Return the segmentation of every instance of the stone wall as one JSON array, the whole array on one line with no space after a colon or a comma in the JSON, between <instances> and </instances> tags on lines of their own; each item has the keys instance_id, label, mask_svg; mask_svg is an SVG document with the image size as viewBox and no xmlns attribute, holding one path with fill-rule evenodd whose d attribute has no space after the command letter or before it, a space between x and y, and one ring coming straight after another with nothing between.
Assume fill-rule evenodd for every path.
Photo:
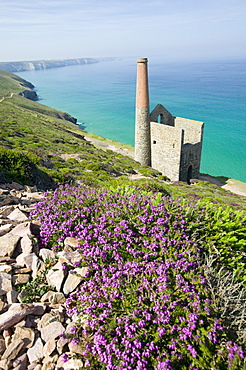
<instances>
[{"instance_id":1,"label":"stone wall","mask_svg":"<svg viewBox=\"0 0 246 370\"><path fill-rule=\"evenodd\" d=\"M183 129L161 124L154 122L150 122L151 132L151 167L159 171L163 174L169 178L174 181L179 181L180 165L180 161L182 142L182 130Z\"/></svg>"},{"instance_id":2,"label":"stone wall","mask_svg":"<svg viewBox=\"0 0 246 370\"><path fill-rule=\"evenodd\" d=\"M189 175L195 178L199 177L202 144L203 132L203 122L191 120L179 117L172 117L170 113L159 103L151 113L150 116L155 122L150 122L151 132L150 131L151 149L151 167L159 171L173 181L187 181L188 169L189 171ZM159 116L160 118L160 123L157 122Z\"/></svg>"},{"instance_id":3,"label":"stone wall","mask_svg":"<svg viewBox=\"0 0 246 370\"><path fill-rule=\"evenodd\" d=\"M188 143L191 144L195 144L202 141L203 131L203 122L188 119L179 117L175 117L175 127L184 129L184 144Z\"/></svg>"},{"instance_id":4,"label":"stone wall","mask_svg":"<svg viewBox=\"0 0 246 370\"><path fill-rule=\"evenodd\" d=\"M180 172L179 177L180 181L187 181L187 177L188 171L190 166L192 166L192 174L191 178L199 178L200 165L201 153L202 144L201 143L197 143L195 144L184 144L182 147L180 165Z\"/></svg>"}]
</instances>

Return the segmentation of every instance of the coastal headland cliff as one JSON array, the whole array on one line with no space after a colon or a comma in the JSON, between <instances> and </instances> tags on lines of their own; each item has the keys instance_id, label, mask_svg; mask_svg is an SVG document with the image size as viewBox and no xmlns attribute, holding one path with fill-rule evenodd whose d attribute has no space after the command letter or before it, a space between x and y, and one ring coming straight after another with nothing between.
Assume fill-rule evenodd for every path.
<instances>
[{"instance_id":1,"label":"coastal headland cliff","mask_svg":"<svg viewBox=\"0 0 246 370\"><path fill-rule=\"evenodd\" d=\"M112 60L112 58L76 58L74 59L51 60L22 61L4 62L0 62L0 69L9 72L18 72L32 70L41 70L54 68L58 68L75 65L80 65L97 63L101 61L108 60Z\"/></svg>"}]
</instances>

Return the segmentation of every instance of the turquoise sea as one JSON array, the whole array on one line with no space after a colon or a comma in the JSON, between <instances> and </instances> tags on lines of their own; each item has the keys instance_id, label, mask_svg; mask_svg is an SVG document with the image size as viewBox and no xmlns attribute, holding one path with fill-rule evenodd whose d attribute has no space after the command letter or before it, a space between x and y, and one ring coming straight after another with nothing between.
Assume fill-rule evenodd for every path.
<instances>
[{"instance_id":1,"label":"turquoise sea","mask_svg":"<svg viewBox=\"0 0 246 370\"><path fill-rule=\"evenodd\" d=\"M173 115L206 122L202 153L201 172L216 176L225 176L246 182L246 61L222 61L198 63L168 63L159 58L149 58L149 83L151 110L159 103L163 104ZM40 98L40 103L65 111L78 119L84 129L107 138L129 144L134 145L135 93L136 69L136 58L126 58L121 60L107 61L92 64L36 71L29 71L18 73L23 78L33 83Z\"/></svg>"}]
</instances>

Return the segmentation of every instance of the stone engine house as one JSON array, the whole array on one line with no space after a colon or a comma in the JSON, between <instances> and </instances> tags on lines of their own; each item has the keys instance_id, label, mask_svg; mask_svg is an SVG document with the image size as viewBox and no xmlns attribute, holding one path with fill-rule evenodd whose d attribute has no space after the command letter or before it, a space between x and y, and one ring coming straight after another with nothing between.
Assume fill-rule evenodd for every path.
<instances>
[{"instance_id":1,"label":"stone engine house","mask_svg":"<svg viewBox=\"0 0 246 370\"><path fill-rule=\"evenodd\" d=\"M186 181L189 185L191 178L199 178L203 131L204 123L202 122L178 117L173 117L163 105L158 104L150 114L149 109L149 103L147 58L142 58L137 60L137 72L136 107L135 136L135 160L139 162L143 165L150 166L159 171L166 176L172 181Z\"/></svg>"}]
</instances>

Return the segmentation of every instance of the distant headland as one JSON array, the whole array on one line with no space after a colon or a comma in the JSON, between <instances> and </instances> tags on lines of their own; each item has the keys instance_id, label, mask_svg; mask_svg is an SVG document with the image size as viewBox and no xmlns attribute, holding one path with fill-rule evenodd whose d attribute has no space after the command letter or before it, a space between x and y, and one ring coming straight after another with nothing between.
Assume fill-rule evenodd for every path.
<instances>
[{"instance_id":1,"label":"distant headland","mask_svg":"<svg viewBox=\"0 0 246 370\"><path fill-rule=\"evenodd\" d=\"M71 59L51 60L47 60L25 61L4 62L0 62L0 69L9 72L18 72L34 70L41 70L55 68L59 68L73 65L77 65L90 64L97 63L103 61L109 61L114 60L114 58L108 57L106 58L83 58Z\"/></svg>"}]
</instances>

